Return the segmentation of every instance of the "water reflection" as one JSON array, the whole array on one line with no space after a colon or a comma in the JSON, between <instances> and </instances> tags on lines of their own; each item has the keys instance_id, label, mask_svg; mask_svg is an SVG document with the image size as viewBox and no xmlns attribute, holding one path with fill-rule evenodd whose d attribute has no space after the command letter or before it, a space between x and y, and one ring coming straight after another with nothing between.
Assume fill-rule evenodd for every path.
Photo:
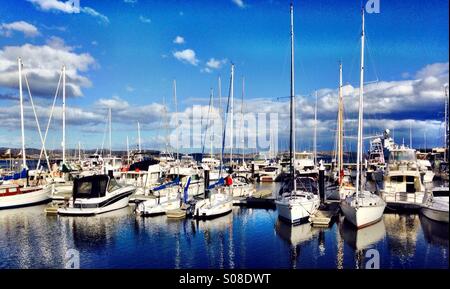
<instances>
[{"instance_id":1,"label":"water reflection","mask_svg":"<svg viewBox=\"0 0 450 289\"><path fill-rule=\"evenodd\" d=\"M384 215L384 221L387 232L388 230L387 239L388 249L390 250L391 256L396 256L399 260L401 264L407 264L411 258L413 258L416 253L418 230L420 227L419 214L397 214L389 213Z\"/></svg>"},{"instance_id":2,"label":"water reflection","mask_svg":"<svg viewBox=\"0 0 450 289\"><path fill-rule=\"evenodd\" d=\"M435 244L449 248L449 224L447 223L437 222L426 217L420 214L420 222L424 235L426 241L430 244Z\"/></svg>"},{"instance_id":3,"label":"water reflection","mask_svg":"<svg viewBox=\"0 0 450 289\"><path fill-rule=\"evenodd\" d=\"M355 250L362 250L368 248L377 243L384 238L386 234L386 230L384 220L382 220L370 226L364 228L358 229L348 222L345 221L339 224L339 230L342 237L345 243Z\"/></svg>"}]
</instances>

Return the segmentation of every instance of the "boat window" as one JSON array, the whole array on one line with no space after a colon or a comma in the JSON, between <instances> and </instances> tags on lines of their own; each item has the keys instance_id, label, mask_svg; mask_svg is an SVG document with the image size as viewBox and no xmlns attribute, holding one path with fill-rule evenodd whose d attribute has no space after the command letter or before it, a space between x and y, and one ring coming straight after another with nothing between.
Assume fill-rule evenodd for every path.
<instances>
[{"instance_id":1,"label":"boat window","mask_svg":"<svg viewBox=\"0 0 450 289\"><path fill-rule=\"evenodd\" d=\"M267 172L273 172L279 170L277 168L271 167L266 167L265 170Z\"/></svg>"},{"instance_id":2,"label":"boat window","mask_svg":"<svg viewBox=\"0 0 450 289\"><path fill-rule=\"evenodd\" d=\"M6 193L6 189L0 189L0 194L2 194Z\"/></svg>"},{"instance_id":3,"label":"boat window","mask_svg":"<svg viewBox=\"0 0 450 289\"><path fill-rule=\"evenodd\" d=\"M406 181L409 182L414 182L414 176L406 176Z\"/></svg>"},{"instance_id":4,"label":"boat window","mask_svg":"<svg viewBox=\"0 0 450 289\"><path fill-rule=\"evenodd\" d=\"M433 196L436 197L449 197L449 191L443 190L436 190L438 191L433 191Z\"/></svg>"},{"instance_id":5,"label":"boat window","mask_svg":"<svg viewBox=\"0 0 450 289\"><path fill-rule=\"evenodd\" d=\"M391 182L403 182L403 176L392 176L391 178Z\"/></svg>"},{"instance_id":6,"label":"boat window","mask_svg":"<svg viewBox=\"0 0 450 289\"><path fill-rule=\"evenodd\" d=\"M396 161L416 161L416 157L415 154L413 150L405 150L403 151L394 151L391 155L391 160Z\"/></svg>"},{"instance_id":7,"label":"boat window","mask_svg":"<svg viewBox=\"0 0 450 289\"><path fill-rule=\"evenodd\" d=\"M111 178L108 184L108 191L111 192L120 188L120 186L117 182L115 178Z\"/></svg>"},{"instance_id":8,"label":"boat window","mask_svg":"<svg viewBox=\"0 0 450 289\"><path fill-rule=\"evenodd\" d=\"M9 191L10 193L14 193L17 192L17 188L13 187L15 188L10 188Z\"/></svg>"}]
</instances>

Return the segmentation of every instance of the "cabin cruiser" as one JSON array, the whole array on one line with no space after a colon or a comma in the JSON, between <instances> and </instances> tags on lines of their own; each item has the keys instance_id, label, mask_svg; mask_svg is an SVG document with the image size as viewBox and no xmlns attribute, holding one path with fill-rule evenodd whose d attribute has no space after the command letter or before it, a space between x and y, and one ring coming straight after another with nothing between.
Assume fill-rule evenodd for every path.
<instances>
[{"instance_id":1,"label":"cabin cruiser","mask_svg":"<svg viewBox=\"0 0 450 289\"><path fill-rule=\"evenodd\" d=\"M261 182L272 182L276 181L279 177L282 169L280 165L274 164L270 164L272 165L267 166L261 171L260 172L259 178Z\"/></svg>"},{"instance_id":2,"label":"cabin cruiser","mask_svg":"<svg viewBox=\"0 0 450 289\"><path fill-rule=\"evenodd\" d=\"M93 175L74 179L74 183L72 197L62 207L58 208L58 213L62 215L95 215L123 208L127 206L131 195L134 193L135 189L133 186L121 186L112 175Z\"/></svg>"},{"instance_id":3,"label":"cabin cruiser","mask_svg":"<svg viewBox=\"0 0 450 289\"><path fill-rule=\"evenodd\" d=\"M208 195L203 199L199 200L195 203L191 209L193 218L202 219L218 217L229 213L232 211L233 203L233 198L226 189L226 184L225 179L221 178L219 181L209 186L207 191L204 192Z\"/></svg>"},{"instance_id":4,"label":"cabin cruiser","mask_svg":"<svg viewBox=\"0 0 450 289\"><path fill-rule=\"evenodd\" d=\"M135 169L129 169L122 172L119 181L121 184L132 185L139 188L137 192L137 195L142 188L149 188L153 186L156 186L161 183L161 179L164 173L163 167L161 167L158 163L153 165L147 166L146 170L141 170L137 168Z\"/></svg>"},{"instance_id":5,"label":"cabin cruiser","mask_svg":"<svg viewBox=\"0 0 450 289\"><path fill-rule=\"evenodd\" d=\"M255 157L251 164L253 167L255 174L257 174L270 164L270 162L266 155L262 153L258 153Z\"/></svg>"},{"instance_id":6,"label":"cabin cruiser","mask_svg":"<svg viewBox=\"0 0 450 289\"><path fill-rule=\"evenodd\" d=\"M440 222L449 223L449 187L437 187L431 191L426 194L423 205L421 209L421 213L428 218L432 220Z\"/></svg>"},{"instance_id":7,"label":"cabin cruiser","mask_svg":"<svg viewBox=\"0 0 450 289\"><path fill-rule=\"evenodd\" d=\"M416 154L417 160L418 166L419 164L419 169L421 173L423 176L423 183L425 184L429 184L433 182L433 179L435 174L432 167L431 163L427 158L428 154L426 153L417 152Z\"/></svg>"},{"instance_id":8,"label":"cabin cruiser","mask_svg":"<svg viewBox=\"0 0 450 289\"><path fill-rule=\"evenodd\" d=\"M391 150L386 173L384 179L384 188L382 192L382 196L387 203L389 207L394 207L408 209L420 209L424 196L425 189L421 179L421 175L417 161L415 151L412 149L402 146L402 147Z\"/></svg>"},{"instance_id":9,"label":"cabin cruiser","mask_svg":"<svg viewBox=\"0 0 450 289\"><path fill-rule=\"evenodd\" d=\"M300 152L295 154L295 161L294 166L295 166L297 170L299 175L306 176L314 176L314 177L318 176L318 170L314 163L314 155L315 154L304 151L305 152Z\"/></svg>"}]
</instances>

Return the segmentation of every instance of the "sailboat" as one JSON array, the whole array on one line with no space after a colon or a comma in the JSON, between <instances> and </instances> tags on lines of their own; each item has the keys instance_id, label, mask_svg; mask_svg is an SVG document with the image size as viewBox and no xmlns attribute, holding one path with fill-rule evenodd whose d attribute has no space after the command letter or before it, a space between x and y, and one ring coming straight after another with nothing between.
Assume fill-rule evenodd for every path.
<instances>
[{"instance_id":1,"label":"sailboat","mask_svg":"<svg viewBox=\"0 0 450 289\"><path fill-rule=\"evenodd\" d=\"M290 92L290 178L291 186L287 192L282 193L275 202L279 218L292 224L302 222L309 219L309 217L317 212L320 204L320 200L317 194L303 190L297 188L295 153L295 106L294 83L294 46L293 5L291 2L290 9L291 55L291 69Z\"/></svg>"},{"instance_id":2,"label":"sailboat","mask_svg":"<svg viewBox=\"0 0 450 289\"><path fill-rule=\"evenodd\" d=\"M364 27L364 9L362 9L362 22L361 45L361 55L360 78L359 103L358 132L357 160L356 189L355 193L346 197L346 198L340 202L341 209L345 216L345 219L358 228L365 227L378 222L382 217L386 204L381 197L363 189L362 175L363 137L363 101L364 97L363 93L364 79L364 42L365 38Z\"/></svg>"},{"instance_id":3,"label":"sailboat","mask_svg":"<svg viewBox=\"0 0 450 289\"><path fill-rule=\"evenodd\" d=\"M18 179L26 179L25 185L18 185L17 183L5 184L0 185L0 210L3 209L14 208L48 202L50 199L49 192L41 186L28 186L28 168L26 162L25 137L24 118L22 83L22 62L21 58L18 58L19 86L20 109L21 117L21 130L22 152L22 171L16 175ZM15 179L13 175L13 180Z\"/></svg>"}]
</instances>

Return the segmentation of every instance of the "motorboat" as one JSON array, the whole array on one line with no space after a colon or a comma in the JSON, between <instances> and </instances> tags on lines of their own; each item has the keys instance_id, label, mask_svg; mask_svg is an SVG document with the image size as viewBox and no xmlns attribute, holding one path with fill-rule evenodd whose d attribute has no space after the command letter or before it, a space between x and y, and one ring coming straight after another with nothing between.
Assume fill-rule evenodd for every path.
<instances>
[{"instance_id":1,"label":"motorboat","mask_svg":"<svg viewBox=\"0 0 450 289\"><path fill-rule=\"evenodd\" d=\"M437 187L431 191L426 194L423 205L421 209L421 213L428 218L432 220L440 222L449 223L449 187Z\"/></svg>"},{"instance_id":2,"label":"motorboat","mask_svg":"<svg viewBox=\"0 0 450 289\"><path fill-rule=\"evenodd\" d=\"M131 195L135 192L135 186L124 186L119 184L113 176L107 175L93 175L74 179L73 191L72 196L62 207L58 208L58 213L62 215L95 215L123 208L127 206Z\"/></svg>"},{"instance_id":3,"label":"motorboat","mask_svg":"<svg viewBox=\"0 0 450 289\"><path fill-rule=\"evenodd\" d=\"M260 173L259 177L261 182L272 182L276 181L281 173L281 167L280 165L272 164L270 165L265 167Z\"/></svg>"}]
</instances>

